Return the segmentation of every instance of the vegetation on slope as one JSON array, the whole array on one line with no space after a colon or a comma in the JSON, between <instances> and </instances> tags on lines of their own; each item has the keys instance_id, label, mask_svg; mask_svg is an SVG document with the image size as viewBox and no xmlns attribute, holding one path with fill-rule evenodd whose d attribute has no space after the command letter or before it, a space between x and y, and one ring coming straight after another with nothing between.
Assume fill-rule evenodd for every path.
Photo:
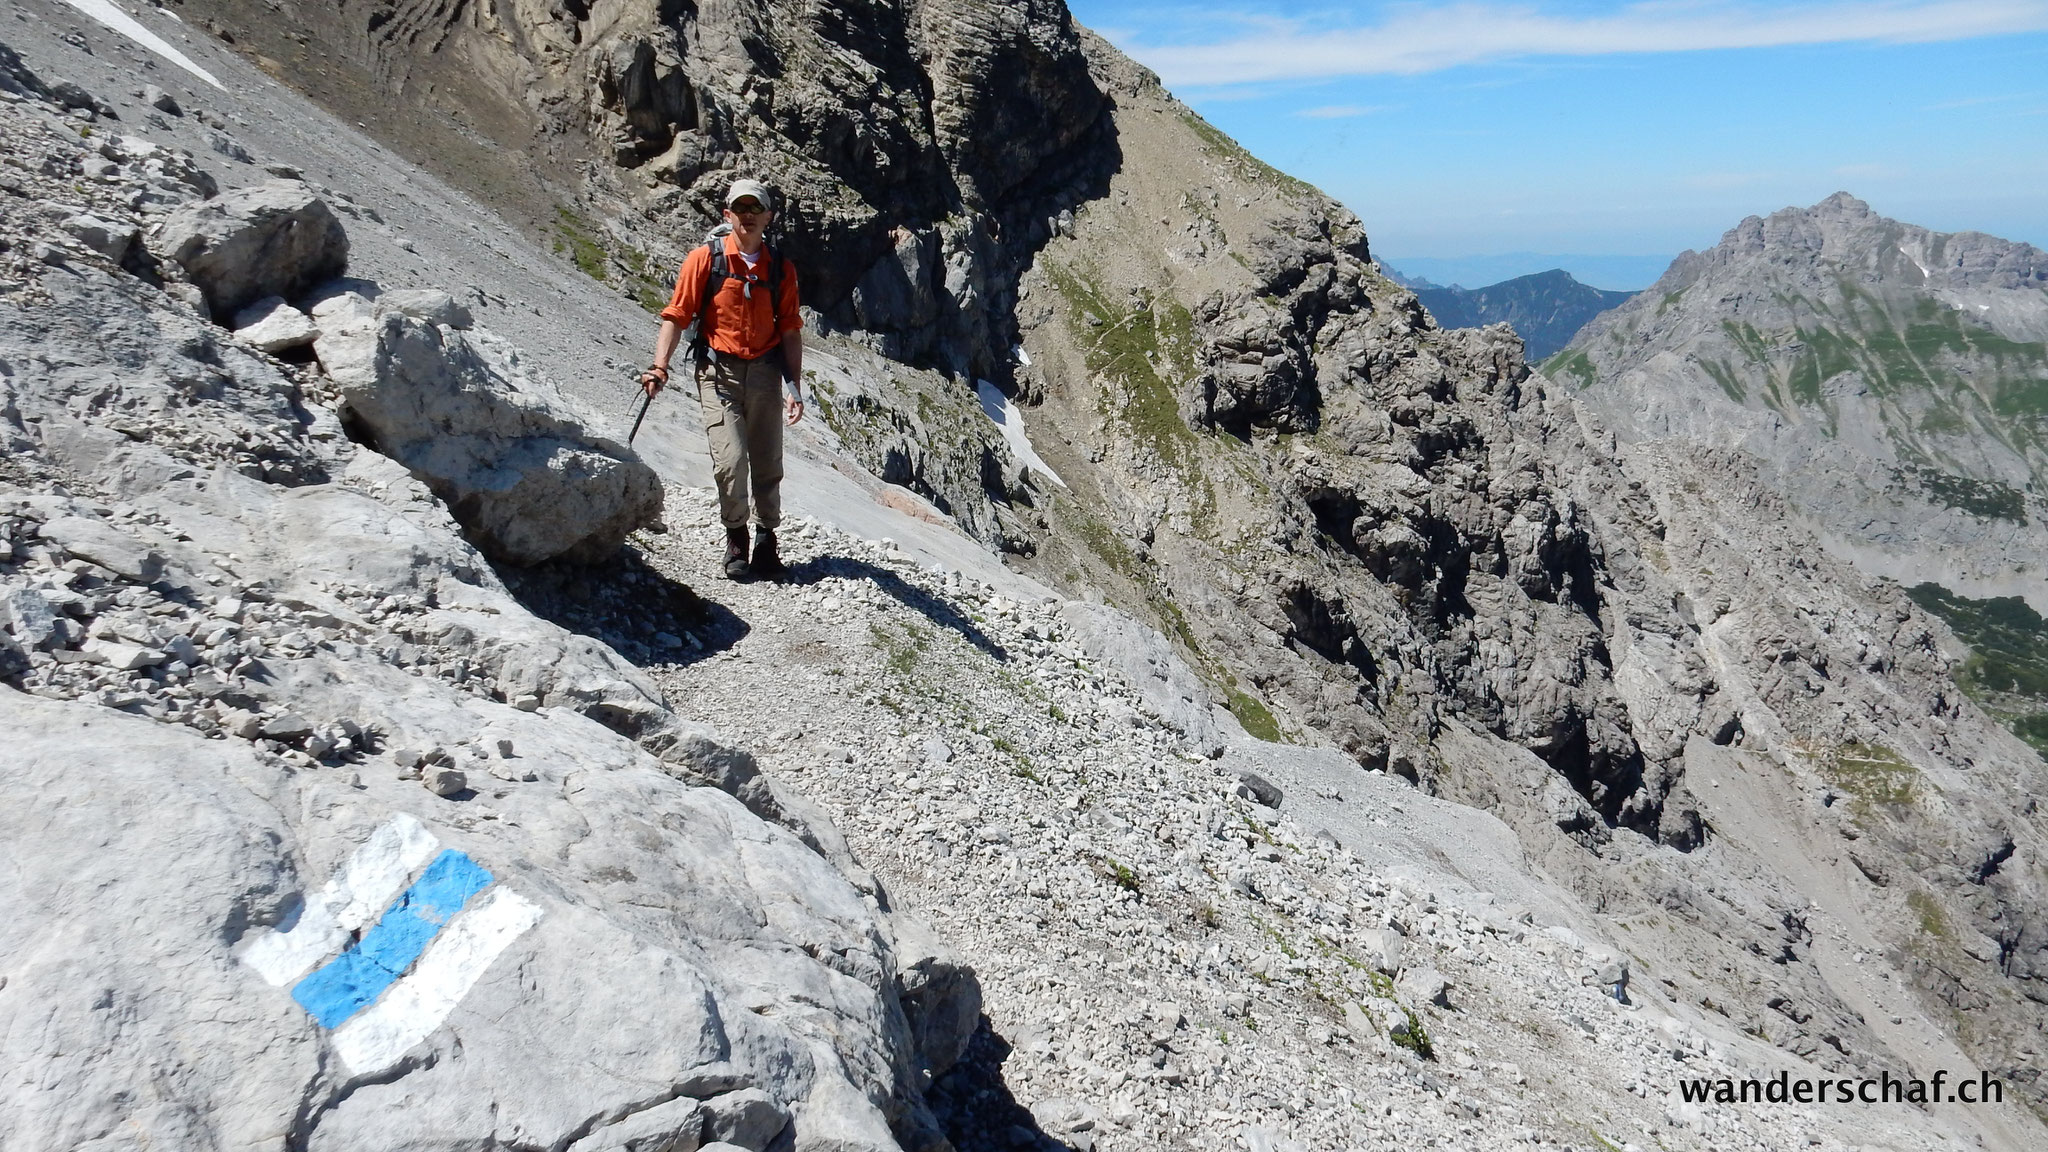
<instances>
[{"instance_id":1,"label":"vegetation on slope","mask_svg":"<svg viewBox=\"0 0 2048 1152\"><path fill-rule=\"evenodd\" d=\"M1974 599L1958 595L1938 584L1922 583L1909 590L1910 597L1924 609L1942 618L1972 652L1957 676L1960 687L2048 758L2048 622L2018 597Z\"/></svg>"}]
</instances>

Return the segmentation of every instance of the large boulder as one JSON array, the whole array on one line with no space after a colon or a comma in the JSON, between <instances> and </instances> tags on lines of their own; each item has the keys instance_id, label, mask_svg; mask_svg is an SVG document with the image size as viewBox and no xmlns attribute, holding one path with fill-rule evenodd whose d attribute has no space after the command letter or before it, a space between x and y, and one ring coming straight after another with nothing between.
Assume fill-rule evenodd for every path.
<instances>
[{"instance_id":1,"label":"large boulder","mask_svg":"<svg viewBox=\"0 0 2048 1152\"><path fill-rule=\"evenodd\" d=\"M110 1147L132 1139L167 1147L257 1146L290 1129L294 1146L335 1150L488 1146L493 1135L525 1147L561 1147L622 1122L642 1134L698 1140L700 1100L726 1138L773 1136L794 1117L792 1149L894 1151L885 1117L845 1076L886 1089L905 1035L889 1004L887 930L831 864L719 791L677 783L624 740L575 715L522 717L492 705L540 779L445 800L384 770L284 772L255 746L79 701L50 701L0 687L0 723L11 737L0 772L0 828L22 865L0 881L0 947L10 959L0 1011L0 1051L10 1066L39 1069L41 1090L0 1092L0 1126L24 1148ZM332 662L279 679L310 702L380 711L404 739L472 732L474 706L436 685L399 705L417 678L370 663ZM129 1098L138 1082L155 1085L148 1102Z\"/></svg>"},{"instance_id":2,"label":"large boulder","mask_svg":"<svg viewBox=\"0 0 2048 1152\"><path fill-rule=\"evenodd\" d=\"M349 248L346 231L331 209L307 185L294 181L273 181L254 187L230 191L208 201L175 210L168 215L149 245L157 257L178 263L203 294L214 316L228 317L249 304L273 296L295 300L314 287L340 276L346 270Z\"/></svg>"},{"instance_id":3,"label":"large boulder","mask_svg":"<svg viewBox=\"0 0 2048 1152\"><path fill-rule=\"evenodd\" d=\"M48 99L50 94L49 87L20 57L13 49L4 43L0 43L0 91L19 96Z\"/></svg>"},{"instance_id":4,"label":"large boulder","mask_svg":"<svg viewBox=\"0 0 2048 1152\"><path fill-rule=\"evenodd\" d=\"M933 1132L911 1002L926 1020L962 1020L978 988L907 925L818 815L763 819L768 806L678 777L747 756L665 709L657 685L610 648L529 614L459 535L447 509L396 462L354 444L275 364L175 308L137 279L90 265L52 281L53 305L11 317L0 398L0 669L0 798L0 1066L36 1070L0 1085L0 1144L11 1150L294 1147L320 1152L458 1148L693 1149L712 1139L752 1152L900 1152L892 1131ZM402 357L433 347L417 329L396 340L372 311L382 352ZM466 354L512 372L513 354L480 332ZM259 470L227 445L270 453ZM90 484L94 500L68 496L59 485Z\"/></svg>"},{"instance_id":5,"label":"large boulder","mask_svg":"<svg viewBox=\"0 0 2048 1152\"><path fill-rule=\"evenodd\" d=\"M355 435L402 464L448 505L472 542L494 560L522 567L556 558L592 563L613 553L632 530L659 518L663 492L657 474L626 447L588 433L556 390L522 366L517 351L485 332L464 333L397 311L380 311L351 322L345 317L338 327L317 339L315 352L343 395Z\"/></svg>"}]
</instances>

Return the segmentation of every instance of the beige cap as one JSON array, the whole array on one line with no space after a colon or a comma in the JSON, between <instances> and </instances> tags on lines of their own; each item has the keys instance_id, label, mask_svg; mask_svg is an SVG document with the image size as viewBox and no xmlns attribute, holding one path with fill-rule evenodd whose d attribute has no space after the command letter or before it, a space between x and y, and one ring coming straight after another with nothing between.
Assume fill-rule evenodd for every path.
<instances>
[{"instance_id":1,"label":"beige cap","mask_svg":"<svg viewBox=\"0 0 2048 1152\"><path fill-rule=\"evenodd\" d=\"M734 202L746 197L753 197L766 208L772 211L774 207L773 198L766 185L758 180L748 179L735 180L729 188L724 200L724 205L729 208Z\"/></svg>"}]
</instances>

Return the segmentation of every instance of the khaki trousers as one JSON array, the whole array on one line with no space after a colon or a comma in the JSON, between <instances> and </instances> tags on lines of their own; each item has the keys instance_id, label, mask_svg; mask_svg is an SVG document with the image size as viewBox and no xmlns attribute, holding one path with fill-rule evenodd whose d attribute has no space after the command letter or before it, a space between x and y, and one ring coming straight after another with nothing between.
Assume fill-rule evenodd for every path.
<instances>
[{"instance_id":1,"label":"khaki trousers","mask_svg":"<svg viewBox=\"0 0 2048 1152\"><path fill-rule=\"evenodd\" d=\"M698 368L697 377L702 416L709 444L722 521L728 530L745 530L749 516L749 485L755 520L760 526L773 532L781 518L779 486L783 476L783 435L782 358L775 352L752 361L725 356Z\"/></svg>"}]
</instances>

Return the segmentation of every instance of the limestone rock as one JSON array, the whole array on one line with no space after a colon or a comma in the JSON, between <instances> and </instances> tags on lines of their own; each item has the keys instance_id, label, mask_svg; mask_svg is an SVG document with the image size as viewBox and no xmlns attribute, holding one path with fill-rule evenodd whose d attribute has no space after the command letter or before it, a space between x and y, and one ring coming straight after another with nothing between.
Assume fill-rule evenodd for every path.
<instances>
[{"instance_id":1,"label":"limestone rock","mask_svg":"<svg viewBox=\"0 0 2048 1152\"><path fill-rule=\"evenodd\" d=\"M249 304L273 295L293 300L315 286L340 276L347 266L349 244L344 228L329 206L302 182L274 181L228 192L211 200L175 210L166 217L149 244L159 257L178 263L204 294L207 304L216 315L231 316Z\"/></svg>"},{"instance_id":2,"label":"limestone rock","mask_svg":"<svg viewBox=\"0 0 2048 1152\"><path fill-rule=\"evenodd\" d=\"M312 343L321 331L306 314L291 306L281 297L272 296L241 309L233 318L236 338L262 351L274 353Z\"/></svg>"},{"instance_id":3,"label":"limestone rock","mask_svg":"<svg viewBox=\"0 0 2048 1152\"><path fill-rule=\"evenodd\" d=\"M1413 1003L1449 1007L1449 983L1442 973L1431 966L1406 970L1395 984L1398 992Z\"/></svg>"},{"instance_id":4,"label":"limestone rock","mask_svg":"<svg viewBox=\"0 0 2048 1152\"><path fill-rule=\"evenodd\" d=\"M99 565L131 580L151 583L163 574L164 558L133 537L99 519L76 516L60 516L43 524L41 531L43 537L72 555Z\"/></svg>"},{"instance_id":5,"label":"limestone rock","mask_svg":"<svg viewBox=\"0 0 2048 1152\"><path fill-rule=\"evenodd\" d=\"M506 564L529 565L556 558L589 561L605 558L636 528L659 517L662 495L655 473L623 446L587 433L552 388L526 370L511 350L485 337L442 328L396 311L321 334L315 352L343 395L350 417L374 448L402 464L447 504L471 540L485 553Z\"/></svg>"},{"instance_id":6,"label":"limestone rock","mask_svg":"<svg viewBox=\"0 0 2048 1152\"><path fill-rule=\"evenodd\" d=\"M397 311L432 324L442 325L459 330L470 329L474 322L471 313L448 292L437 289L394 289L381 292L375 300L377 308Z\"/></svg>"},{"instance_id":7,"label":"limestone rock","mask_svg":"<svg viewBox=\"0 0 2048 1152\"><path fill-rule=\"evenodd\" d=\"M927 928L914 922L902 924L894 941L899 994L921 1062L935 1078L948 1072L963 1054L980 1021L983 1006L981 988L971 965Z\"/></svg>"},{"instance_id":8,"label":"limestone rock","mask_svg":"<svg viewBox=\"0 0 2048 1152\"><path fill-rule=\"evenodd\" d=\"M62 225L63 229L88 246L116 263L124 266L133 261L141 243L140 231L135 226L117 223L86 213L67 218Z\"/></svg>"},{"instance_id":9,"label":"limestone rock","mask_svg":"<svg viewBox=\"0 0 2048 1152\"><path fill-rule=\"evenodd\" d=\"M700 1101L684 1096L616 1118L570 1146L571 1152L700 1152L705 1125L704 1107Z\"/></svg>"},{"instance_id":10,"label":"limestone rock","mask_svg":"<svg viewBox=\"0 0 2048 1152\"><path fill-rule=\"evenodd\" d=\"M1405 937L1391 929L1376 929L1364 933L1361 943L1366 959L1378 971L1390 977L1399 975L1405 966Z\"/></svg>"},{"instance_id":11,"label":"limestone rock","mask_svg":"<svg viewBox=\"0 0 2048 1152\"><path fill-rule=\"evenodd\" d=\"M771 1145L789 1123L789 1113L766 1092L758 1088L745 1088L709 1098L703 1102L704 1129L709 1142L726 1144L761 1152Z\"/></svg>"},{"instance_id":12,"label":"limestone rock","mask_svg":"<svg viewBox=\"0 0 2048 1152\"><path fill-rule=\"evenodd\" d=\"M33 588L8 587L0 589L0 622L23 646L38 649L48 643L56 631L57 616L46 595Z\"/></svg>"}]
</instances>

